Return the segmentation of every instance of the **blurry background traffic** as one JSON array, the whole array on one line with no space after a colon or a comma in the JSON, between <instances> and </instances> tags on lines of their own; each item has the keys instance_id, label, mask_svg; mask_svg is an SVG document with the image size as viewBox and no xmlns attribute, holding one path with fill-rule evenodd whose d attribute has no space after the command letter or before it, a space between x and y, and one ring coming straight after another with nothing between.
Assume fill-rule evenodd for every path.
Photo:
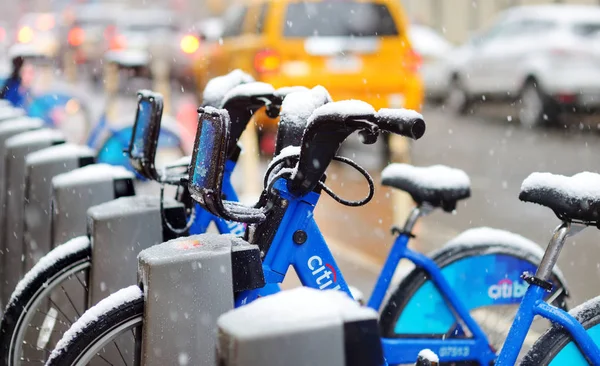
<instances>
[{"instance_id":1,"label":"blurry background traffic","mask_svg":"<svg viewBox=\"0 0 600 366\"><path fill-rule=\"evenodd\" d=\"M522 204L517 199L520 182L532 171L572 174L585 170L600 172L600 10L600 0L313 0L307 1L285 0L129 0L3 0L0 15L0 78L10 72L10 46L25 46L42 53L51 61L44 71L57 83L66 83L84 95L94 122L106 113L110 123L132 123L137 88L152 88L165 94L166 110L182 131L186 153L191 149L203 87L210 78L239 68L276 87L325 85L335 100L356 98L367 101L375 107L410 108L423 112L428 129L424 139L408 144L404 139L385 140L374 148L349 141L342 151L366 166L375 174L390 161L402 161L420 165L445 164L463 169L471 176L474 196L459 207L456 215L437 214L425 220L416 244L428 251L466 228L483 225L512 230L545 245L548 233L558 222L547 210ZM342 208L325 197L317 213L324 220L324 232L335 239L342 254L362 265L356 269L367 284L374 268L387 254L388 228L404 219L410 200L379 186L374 203L358 209ZM588 276L600 279L598 235L590 230L575 239L576 250L566 250L561 266L573 279ZM259 117L255 120L258 149L267 161L274 149L276 121ZM362 181L339 166L333 166L329 182L340 191L360 197ZM582 284L573 283L577 303L595 294ZM43 80L39 68L33 67L27 80L33 85Z\"/></svg>"}]
</instances>

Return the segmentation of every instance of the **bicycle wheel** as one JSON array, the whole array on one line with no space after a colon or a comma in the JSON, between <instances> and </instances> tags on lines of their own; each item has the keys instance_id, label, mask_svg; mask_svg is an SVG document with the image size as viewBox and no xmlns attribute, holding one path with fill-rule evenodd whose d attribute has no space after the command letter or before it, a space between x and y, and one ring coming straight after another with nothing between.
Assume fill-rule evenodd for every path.
<instances>
[{"instance_id":1,"label":"bicycle wheel","mask_svg":"<svg viewBox=\"0 0 600 366\"><path fill-rule=\"evenodd\" d=\"M457 237L452 244L432 254L432 258L441 269L444 276L456 294L468 308L472 316L486 334L491 347L496 350L501 349L528 284L519 277L525 271L534 272L543 254L539 249L517 244L526 239L516 235L493 229L490 239L475 241ZM473 336L459 319L423 269L416 268L404 278L389 298L381 314L380 323L382 334L389 338L400 338L425 337L446 339L451 338L468 338ZM566 298L568 294L565 283L559 271L555 272L550 280L556 285L549 302L566 310ZM522 355L528 350L543 331L548 328L549 323L543 319L536 319L522 351ZM505 240L494 240L494 236L502 239L503 235ZM507 244L512 237L515 244ZM445 355L439 354L441 360Z\"/></svg>"},{"instance_id":2,"label":"bicycle wheel","mask_svg":"<svg viewBox=\"0 0 600 366\"><path fill-rule=\"evenodd\" d=\"M91 265L90 259L91 253L90 240L84 236L73 239L56 248L38 261L19 283L12 295L0 325L0 336L1 364L10 366L33 363L44 363L54 346L63 334L86 308L88 271Z\"/></svg>"},{"instance_id":3,"label":"bicycle wheel","mask_svg":"<svg viewBox=\"0 0 600 366\"><path fill-rule=\"evenodd\" d=\"M46 366L87 365L101 364L106 365L133 365L139 354L141 342L139 342L143 320L144 300L142 290L135 285L120 290L106 298L90 309L65 333L48 359Z\"/></svg>"},{"instance_id":4,"label":"bicycle wheel","mask_svg":"<svg viewBox=\"0 0 600 366\"><path fill-rule=\"evenodd\" d=\"M572 366L589 365L593 363L587 360L580 351L568 332L564 328L554 323L535 343L523 359L521 365L528 366L551 365L549 366L568 365ZM600 297L596 297L575 308L570 312L583 326L594 341L595 344L600 345Z\"/></svg>"}]
</instances>

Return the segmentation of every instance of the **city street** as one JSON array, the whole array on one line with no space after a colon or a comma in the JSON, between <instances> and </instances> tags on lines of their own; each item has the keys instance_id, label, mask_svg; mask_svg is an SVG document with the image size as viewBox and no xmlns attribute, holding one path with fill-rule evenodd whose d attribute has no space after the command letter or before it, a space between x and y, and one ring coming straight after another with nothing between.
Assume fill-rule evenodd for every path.
<instances>
[{"instance_id":1,"label":"city street","mask_svg":"<svg viewBox=\"0 0 600 366\"><path fill-rule=\"evenodd\" d=\"M399 0L239 0L7 0L0 18L0 67L5 183L1 268L0 364L15 366L33 362L56 366L87 363L298 366L351 363L363 366L472 364L599 365L600 227L583 227L578 222L600 222L600 32L600 0ZM249 247L216 239L221 232L249 239ZM520 201L519 197L553 206L565 223L550 208ZM267 297L280 286L285 292Z\"/></svg>"}]
</instances>

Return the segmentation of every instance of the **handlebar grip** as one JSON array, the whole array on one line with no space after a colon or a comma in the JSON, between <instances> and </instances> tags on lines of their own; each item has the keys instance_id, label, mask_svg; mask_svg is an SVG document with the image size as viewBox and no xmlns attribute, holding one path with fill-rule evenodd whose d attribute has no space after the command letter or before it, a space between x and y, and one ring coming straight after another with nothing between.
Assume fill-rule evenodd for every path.
<instances>
[{"instance_id":1,"label":"handlebar grip","mask_svg":"<svg viewBox=\"0 0 600 366\"><path fill-rule=\"evenodd\" d=\"M203 92L203 99L202 106L220 107L225 96L230 90L239 85L254 82L254 78L250 75L238 69L236 69L225 75L213 78L207 83Z\"/></svg>"},{"instance_id":2,"label":"handlebar grip","mask_svg":"<svg viewBox=\"0 0 600 366\"><path fill-rule=\"evenodd\" d=\"M275 155L278 155L285 147L292 146L301 146L302 138L310 117L313 111L332 101L331 97L326 89L321 86L317 86L311 89L300 87L287 87L288 93L283 100L280 112L280 120L278 126L276 142Z\"/></svg>"},{"instance_id":3,"label":"handlebar grip","mask_svg":"<svg viewBox=\"0 0 600 366\"><path fill-rule=\"evenodd\" d=\"M383 130L396 134L411 138L416 140L421 138L425 134L426 126L423 116L419 113L413 110L407 109L395 109L381 108L375 115L377 125Z\"/></svg>"}]
</instances>

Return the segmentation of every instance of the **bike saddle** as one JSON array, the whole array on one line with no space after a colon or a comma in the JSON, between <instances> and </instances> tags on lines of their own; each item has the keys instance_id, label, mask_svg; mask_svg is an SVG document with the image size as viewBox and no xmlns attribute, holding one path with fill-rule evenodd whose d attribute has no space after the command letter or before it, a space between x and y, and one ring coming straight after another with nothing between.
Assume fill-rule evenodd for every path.
<instances>
[{"instance_id":1,"label":"bike saddle","mask_svg":"<svg viewBox=\"0 0 600 366\"><path fill-rule=\"evenodd\" d=\"M426 203L434 207L441 207L444 211L451 212L456 208L457 201L470 197L470 179L464 171L441 165L437 165L426 167L417 167L406 164L400 164L396 163L388 166L382 171L382 185L399 189L409 193L417 204Z\"/></svg>"},{"instance_id":2,"label":"bike saddle","mask_svg":"<svg viewBox=\"0 0 600 366\"><path fill-rule=\"evenodd\" d=\"M600 174L588 172L582 172L570 177L548 173L533 173L526 178L522 184L519 199L525 202L535 203L552 209L557 216L564 221L582 223L588 225L598 225L600 221Z\"/></svg>"}]
</instances>

